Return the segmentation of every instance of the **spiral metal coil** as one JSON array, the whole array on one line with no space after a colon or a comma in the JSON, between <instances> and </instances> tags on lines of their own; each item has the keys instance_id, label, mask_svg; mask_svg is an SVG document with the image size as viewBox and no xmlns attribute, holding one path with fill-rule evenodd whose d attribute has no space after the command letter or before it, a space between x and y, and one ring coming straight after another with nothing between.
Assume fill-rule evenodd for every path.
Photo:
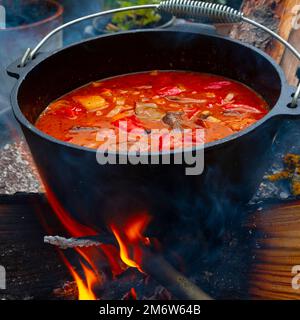
<instances>
[{"instance_id":1,"label":"spiral metal coil","mask_svg":"<svg viewBox=\"0 0 300 320\"><path fill-rule=\"evenodd\" d=\"M191 19L200 20L202 19L206 21L208 17L211 21L218 23L232 23L241 22L243 18L243 13L239 11L225 5L218 4L200 1L190 0L167 0L160 3L158 7L158 11L163 12L167 12L172 14L178 18Z\"/></svg>"}]
</instances>

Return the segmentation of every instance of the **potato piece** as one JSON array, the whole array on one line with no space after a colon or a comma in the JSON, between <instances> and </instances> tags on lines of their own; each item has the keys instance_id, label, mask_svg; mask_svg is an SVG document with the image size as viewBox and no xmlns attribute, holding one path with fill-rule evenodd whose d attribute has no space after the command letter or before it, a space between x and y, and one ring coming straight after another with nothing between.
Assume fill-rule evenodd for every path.
<instances>
[{"instance_id":1,"label":"potato piece","mask_svg":"<svg viewBox=\"0 0 300 320\"><path fill-rule=\"evenodd\" d=\"M202 112L201 115L201 119L206 119L213 114L210 112L212 111L206 110Z\"/></svg>"},{"instance_id":2,"label":"potato piece","mask_svg":"<svg viewBox=\"0 0 300 320\"><path fill-rule=\"evenodd\" d=\"M105 99L103 97L99 96L77 96L73 97L73 100L79 103L89 111L93 111L100 110L107 108L109 106Z\"/></svg>"},{"instance_id":3,"label":"potato piece","mask_svg":"<svg viewBox=\"0 0 300 320\"><path fill-rule=\"evenodd\" d=\"M114 121L120 120L124 118L130 117L130 116L134 115L134 111L132 110L131 110L121 113L118 114L112 118L111 122L116 122Z\"/></svg>"},{"instance_id":4,"label":"potato piece","mask_svg":"<svg viewBox=\"0 0 300 320\"><path fill-rule=\"evenodd\" d=\"M215 123L219 123L222 121L212 116L208 116L206 119L207 121Z\"/></svg>"}]
</instances>

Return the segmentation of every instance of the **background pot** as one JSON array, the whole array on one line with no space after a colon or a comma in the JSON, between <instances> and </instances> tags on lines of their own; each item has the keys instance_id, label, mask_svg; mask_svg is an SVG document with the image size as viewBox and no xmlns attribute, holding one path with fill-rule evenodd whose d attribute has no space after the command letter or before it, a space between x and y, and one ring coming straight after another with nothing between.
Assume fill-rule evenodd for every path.
<instances>
[{"instance_id":1,"label":"background pot","mask_svg":"<svg viewBox=\"0 0 300 320\"><path fill-rule=\"evenodd\" d=\"M168 14L162 13L164 14L160 14L161 18L158 22L145 26L141 28L134 28L130 30L138 29L142 29L161 28L166 28L171 26L175 22L176 18L169 14ZM112 18L110 17L106 17L108 18L98 18L94 19L93 24L93 26L95 33L99 35L105 33L109 33L113 32L106 29L107 25L111 22ZM118 30L121 31L123 30Z\"/></svg>"},{"instance_id":2,"label":"background pot","mask_svg":"<svg viewBox=\"0 0 300 320\"><path fill-rule=\"evenodd\" d=\"M6 66L13 61L24 54L25 50L29 47L34 47L44 36L57 27L62 24L63 7L57 2L53 0L40 1L30 0L23 1L15 1L19 4L8 6L6 8L7 24L5 29L0 29L0 56L2 67ZM52 51L62 47L62 36L59 32L48 45L47 49ZM14 19L13 26L8 25L11 19L7 19L10 14ZM29 18L28 15L33 12L36 12L36 17ZM42 17L42 19L38 21L37 17Z\"/></svg>"}]
</instances>

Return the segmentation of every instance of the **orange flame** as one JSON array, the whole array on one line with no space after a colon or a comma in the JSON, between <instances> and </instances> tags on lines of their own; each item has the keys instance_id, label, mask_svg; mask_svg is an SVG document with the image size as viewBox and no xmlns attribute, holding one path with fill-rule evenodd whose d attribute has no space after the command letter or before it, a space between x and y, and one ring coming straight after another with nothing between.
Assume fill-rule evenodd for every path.
<instances>
[{"instance_id":1,"label":"orange flame","mask_svg":"<svg viewBox=\"0 0 300 320\"><path fill-rule=\"evenodd\" d=\"M47 198L52 208L63 225L65 229L69 232L72 237L83 237L88 235L90 236L95 235L98 233L97 232L93 230L93 229L79 223L71 217L69 213L63 208L54 194L49 187L45 184L46 194L47 194Z\"/></svg>"},{"instance_id":2,"label":"orange flame","mask_svg":"<svg viewBox=\"0 0 300 320\"><path fill-rule=\"evenodd\" d=\"M122 225L111 224L111 229L114 234L119 245L119 252L114 245L101 245L99 249L101 249L110 264L114 275L119 275L128 267L134 267L143 272L141 268L142 255L141 244L145 245L149 245L149 238L142 236L152 218L147 213L143 213L131 217ZM75 270L64 255L62 254L63 259L78 287L78 300L96 300L97 298L93 290L96 284L102 283L102 279L100 279L97 269L93 262L93 253L80 249L75 250L80 254L81 258L80 263L84 273L83 279ZM45 185L48 200L56 215L64 227L72 237L80 237L96 235L96 231L77 222L61 205L49 187ZM130 292L133 299L138 298L133 287Z\"/></svg>"},{"instance_id":3,"label":"orange flame","mask_svg":"<svg viewBox=\"0 0 300 320\"><path fill-rule=\"evenodd\" d=\"M143 272L140 266L142 258L142 254L140 246L141 242L145 245L149 244L149 238L142 236L149 223L151 219L149 215L145 213L134 216L130 219L124 226L120 228L115 225L111 225L111 229L115 236L119 245L120 249L120 256L123 262L130 267L137 268L142 272Z\"/></svg>"},{"instance_id":4,"label":"orange flame","mask_svg":"<svg viewBox=\"0 0 300 320\"><path fill-rule=\"evenodd\" d=\"M93 287L97 282L98 281L97 277L93 271L87 267L80 261L80 264L84 272L85 281L82 279L69 262L63 254L61 254L65 264L68 268L71 273L71 274L75 281L78 289L78 300L96 300L96 296L93 292Z\"/></svg>"},{"instance_id":5,"label":"orange flame","mask_svg":"<svg viewBox=\"0 0 300 320\"><path fill-rule=\"evenodd\" d=\"M71 272L76 282L78 289L78 300L96 300L96 297L92 290L93 286L97 281L97 278L93 272L82 263L81 264L82 268L83 268L86 280L87 285L84 282L74 270L70 269Z\"/></svg>"},{"instance_id":6,"label":"orange flame","mask_svg":"<svg viewBox=\"0 0 300 320\"><path fill-rule=\"evenodd\" d=\"M84 279L82 279L69 262L65 256L61 254L65 264L69 270L77 285L78 289L78 300L96 300L96 297L93 291L93 287L98 283L102 281L101 280L97 271L97 267L94 265L92 257L90 257L88 253L83 250L78 249L76 250L82 258L82 262L80 259L80 264L83 270L84 274ZM61 205L56 197L49 187L45 185L48 200L51 206L59 220L72 237L79 237L96 235L98 233L91 228L90 228L79 223L75 220L72 217ZM83 260L86 263L82 263ZM88 264L90 268L86 266Z\"/></svg>"}]
</instances>

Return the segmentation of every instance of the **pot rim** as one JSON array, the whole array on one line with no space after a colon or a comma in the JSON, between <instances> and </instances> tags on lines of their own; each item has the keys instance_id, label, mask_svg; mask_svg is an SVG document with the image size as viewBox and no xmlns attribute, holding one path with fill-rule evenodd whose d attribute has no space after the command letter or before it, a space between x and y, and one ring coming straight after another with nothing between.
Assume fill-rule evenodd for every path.
<instances>
[{"instance_id":1,"label":"pot rim","mask_svg":"<svg viewBox=\"0 0 300 320\"><path fill-rule=\"evenodd\" d=\"M206 151L211 149L220 147L226 144L251 133L259 127L271 119L277 116L285 116L284 112L279 111L281 104L285 102L288 104L288 99L291 95L291 91L282 68L276 63L274 59L261 50L251 45L227 37L190 31L167 30L157 29L148 29L146 30L134 30L109 34L104 34L91 39L80 41L50 53L40 53L34 60L29 62L30 66L24 68L26 71L20 73L16 84L10 95L13 112L19 123L41 138L42 138L65 147L69 147L81 151L87 151L96 154L98 150L80 146L59 140L43 132L30 122L27 119L21 110L18 103L18 92L23 82L31 71L41 63L54 55L83 43L91 42L106 37L116 37L129 34L161 32L166 33L188 33L196 35L218 38L227 41L243 46L263 56L275 69L279 77L281 84L281 91L277 101L272 108L264 117L245 129L222 139L207 143L203 145L184 151L180 150L162 151L155 153L149 153L149 156L154 156L173 155L184 152L198 151L203 149ZM130 153L120 153L122 152L113 153L109 152L108 154L114 155L115 154L122 156L130 155ZM19 65L18 60L14 65Z\"/></svg>"},{"instance_id":2,"label":"pot rim","mask_svg":"<svg viewBox=\"0 0 300 320\"><path fill-rule=\"evenodd\" d=\"M0 32L22 31L32 28L37 27L44 24L51 22L55 20L63 15L64 9L62 5L55 0L46 0L46 2L56 8L56 10L54 14L42 20L37 21L29 24L12 27L4 28L0 28Z\"/></svg>"}]
</instances>

